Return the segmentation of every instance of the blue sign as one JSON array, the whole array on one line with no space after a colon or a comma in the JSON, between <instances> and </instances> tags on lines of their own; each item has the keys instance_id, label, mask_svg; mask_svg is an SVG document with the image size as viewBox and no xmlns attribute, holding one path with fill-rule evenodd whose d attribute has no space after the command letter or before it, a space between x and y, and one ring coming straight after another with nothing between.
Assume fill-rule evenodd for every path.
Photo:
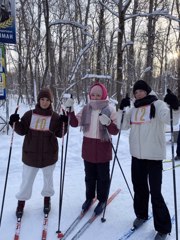
<instances>
[{"instance_id":1,"label":"blue sign","mask_svg":"<svg viewBox=\"0 0 180 240\"><path fill-rule=\"evenodd\" d=\"M7 43L16 44L16 34L15 17L15 0L0 0L0 43Z\"/></svg>"}]
</instances>

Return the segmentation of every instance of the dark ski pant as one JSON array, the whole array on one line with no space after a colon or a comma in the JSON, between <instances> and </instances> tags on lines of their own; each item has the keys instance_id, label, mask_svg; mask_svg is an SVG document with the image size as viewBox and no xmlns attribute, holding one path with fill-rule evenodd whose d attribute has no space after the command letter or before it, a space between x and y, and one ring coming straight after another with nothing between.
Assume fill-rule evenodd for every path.
<instances>
[{"instance_id":1,"label":"dark ski pant","mask_svg":"<svg viewBox=\"0 0 180 240\"><path fill-rule=\"evenodd\" d=\"M179 156L180 158L180 129L179 131L177 141L177 147L176 152L178 157Z\"/></svg>"},{"instance_id":2,"label":"dark ski pant","mask_svg":"<svg viewBox=\"0 0 180 240\"><path fill-rule=\"evenodd\" d=\"M85 161L84 160L85 171L85 175L86 195L86 199L93 199L95 196L97 191L97 199L102 202L105 202L107 199L109 190L110 176L110 164L109 162L103 163L92 163Z\"/></svg>"},{"instance_id":3,"label":"dark ski pant","mask_svg":"<svg viewBox=\"0 0 180 240\"><path fill-rule=\"evenodd\" d=\"M134 210L137 217L144 219L148 219L148 211L149 193L150 191L151 197L152 209L153 213L155 230L161 233L171 233L171 220L169 212L161 193L162 175L162 160L158 161L142 159L138 159L132 156L132 169L131 167L132 175L132 180L134 191Z\"/></svg>"}]
</instances>

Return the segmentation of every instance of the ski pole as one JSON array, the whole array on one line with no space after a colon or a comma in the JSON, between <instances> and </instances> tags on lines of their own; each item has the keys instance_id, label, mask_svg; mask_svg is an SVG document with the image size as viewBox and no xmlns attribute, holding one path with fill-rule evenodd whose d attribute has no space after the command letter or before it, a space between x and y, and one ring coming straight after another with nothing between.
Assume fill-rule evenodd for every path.
<instances>
[{"instance_id":1,"label":"ski pole","mask_svg":"<svg viewBox=\"0 0 180 240\"><path fill-rule=\"evenodd\" d=\"M58 230L56 232L57 233L59 234L61 231L59 230L60 228L60 221L62 201L62 182L63 174L64 164L63 160L64 156L64 137L65 127L63 122L62 127L62 139L61 154L61 161L60 176L60 183L59 198L59 210L58 225Z\"/></svg>"},{"instance_id":2,"label":"ski pole","mask_svg":"<svg viewBox=\"0 0 180 240\"><path fill-rule=\"evenodd\" d=\"M175 220L176 236L176 240L178 240L178 221L177 206L177 202L176 185L176 178L175 167L174 150L174 143L173 126L173 114L172 107L170 107L170 118L171 134L171 143L172 159L172 164L173 180L174 196L174 200L175 216Z\"/></svg>"},{"instance_id":3,"label":"ski pole","mask_svg":"<svg viewBox=\"0 0 180 240\"><path fill-rule=\"evenodd\" d=\"M65 173L66 166L67 152L68 144L69 134L70 118L68 115L67 133L66 136L66 140L65 153L64 158L63 160L64 144L64 134L65 133L63 133L62 146L61 164L61 166L60 181L60 185L59 202L59 211L58 226L58 230L55 232L58 234L58 238L61 238L63 236L60 229L61 220L62 210L63 194L64 189ZM63 132L64 132L64 127L65 128L63 125ZM64 123L62 124L64 125Z\"/></svg>"},{"instance_id":4,"label":"ski pole","mask_svg":"<svg viewBox=\"0 0 180 240\"><path fill-rule=\"evenodd\" d=\"M119 160L117 156L117 154L116 150L115 150L113 145L111 141L112 148L114 153L114 157L115 157L119 166L124 179L130 194L133 200L133 194L132 194L128 183L123 170Z\"/></svg>"},{"instance_id":5,"label":"ski pole","mask_svg":"<svg viewBox=\"0 0 180 240\"><path fill-rule=\"evenodd\" d=\"M120 128L117 141L116 146L116 150L113 145L110 137L108 131L107 132L107 133L109 137L109 139L111 143L112 149L114 153L114 159L116 159L119 166L124 179L130 194L133 200L133 195L130 189L128 182L126 178L123 170L117 155L117 151L118 149L119 143L121 132L122 125L124 117L125 111L123 110L121 121L120 126Z\"/></svg>"},{"instance_id":6,"label":"ski pole","mask_svg":"<svg viewBox=\"0 0 180 240\"><path fill-rule=\"evenodd\" d=\"M120 129L118 135L118 137L116 145L116 150L115 150L108 132L107 127L106 129L109 139L110 142L114 153L114 156L112 168L111 172L110 181L108 193L109 196L110 188L111 184L114 170L115 165L115 161L116 159L119 165L125 181L129 190L131 197L133 198L132 194L130 190L130 188L127 181L121 166L119 160L117 156L117 152L120 138L121 134L121 130L124 118L125 111L123 109L120 125ZM103 212L103 217L101 219L102 222L104 222L107 220L105 219L106 205Z\"/></svg>"},{"instance_id":7,"label":"ski pole","mask_svg":"<svg viewBox=\"0 0 180 240\"><path fill-rule=\"evenodd\" d=\"M11 139L10 144L9 154L7 167L5 181L3 195L1 208L0 223L0 227L1 225L2 217L3 213L5 198L7 183L9 171L11 157L13 142L14 136L15 122L13 124ZM15 115L17 112L19 107L17 105L17 107L15 111ZM19 98L18 101L19 103Z\"/></svg>"},{"instance_id":8,"label":"ski pole","mask_svg":"<svg viewBox=\"0 0 180 240\"><path fill-rule=\"evenodd\" d=\"M108 192L108 197L109 195L110 189L113 175L114 171L115 162L116 158L114 156L112 168L111 172L109 185ZM106 221L105 216L106 209L107 205L107 201L106 199L105 209L104 207L103 215L101 219L102 222L105 222Z\"/></svg>"},{"instance_id":9,"label":"ski pole","mask_svg":"<svg viewBox=\"0 0 180 240\"><path fill-rule=\"evenodd\" d=\"M114 147L112 143L111 141L111 143L114 154L114 159L115 157L117 161L120 168L122 174L126 183L127 187L132 198L133 200L133 195L130 189L129 185L127 181L124 173L119 160L117 156L117 154L119 143L121 132L123 122L124 118L125 111L124 109L122 113L122 117L121 119L119 132L117 141L116 145L116 149L114 149ZM127 94L126 96L128 96Z\"/></svg>"},{"instance_id":10,"label":"ski pole","mask_svg":"<svg viewBox=\"0 0 180 240\"><path fill-rule=\"evenodd\" d=\"M121 132L123 122L125 113L125 110L123 109L121 120L119 130L118 139L116 145L116 150L114 150L114 146L113 145L111 141L113 151L114 151L114 156L117 160L119 166L125 181L130 194L133 200L133 195L130 189L129 185L127 181L124 173L119 160L117 156L117 152L119 144L119 143ZM128 97L128 93L127 92L126 97Z\"/></svg>"},{"instance_id":11,"label":"ski pole","mask_svg":"<svg viewBox=\"0 0 180 240\"><path fill-rule=\"evenodd\" d=\"M130 194L133 200L133 196L130 189L128 182L126 178L123 170L120 163L118 158L117 156L117 152L114 147L109 135L108 130L107 131L109 138L109 140L111 144L114 154L114 158L113 163L111 174L109 188L108 194L109 196L110 188L111 184L114 170L115 162L116 159L117 161L119 166L124 179ZM101 219L102 222L105 222L105 218L104 217L106 209L106 206L105 206L103 214L103 217Z\"/></svg>"}]
</instances>

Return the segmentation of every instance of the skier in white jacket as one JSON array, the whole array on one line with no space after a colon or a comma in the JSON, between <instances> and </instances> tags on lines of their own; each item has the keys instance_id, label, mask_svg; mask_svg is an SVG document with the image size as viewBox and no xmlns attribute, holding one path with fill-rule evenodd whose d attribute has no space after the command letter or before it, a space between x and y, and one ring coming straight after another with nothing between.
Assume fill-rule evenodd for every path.
<instances>
[{"instance_id":1,"label":"skier in white jacket","mask_svg":"<svg viewBox=\"0 0 180 240\"><path fill-rule=\"evenodd\" d=\"M156 95L145 81L139 80L133 85L133 92L135 99L134 106L125 111L122 124L120 124L124 107L130 106L130 98L128 97L122 99L118 113L118 127L124 129L130 129L129 143L130 145L130 153L132 156L132 163L131 168L132 180L134 191L134 209L136 216L133 224L136 228L143 224L148 218L148 211L149 193L151 193L151 199L154 222L154 226L157 233L154 240L164 240L171 231L171 220L169 212L161 193L162 175L162 161L166 156L165 128L165 124L170 124L170 110L168 106L169 104L173 111L173 123L178 124L180 114L178 98L169 90L168 94L165 97L164 101L158 99Z\"/></svg>"}]
</instances>

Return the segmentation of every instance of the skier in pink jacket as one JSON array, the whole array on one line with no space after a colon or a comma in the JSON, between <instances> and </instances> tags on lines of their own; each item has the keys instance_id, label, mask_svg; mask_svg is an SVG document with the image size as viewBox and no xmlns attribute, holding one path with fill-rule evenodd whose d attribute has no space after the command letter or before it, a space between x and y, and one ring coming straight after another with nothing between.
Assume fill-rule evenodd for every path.
<instances>
[{"instance_id":1,"label":"skier in pink jacket","mask_svg":"<svg viewBox=\"0 0 180 240\"><path fill-rule=\"evenodd\" d=\"M80 126L83 132L82 155L83 160L84 158L85 173L86 195L86 199L82 206L83 211L86 211L90 206L97 191L97 198L99 201L94 211L96 215L101 214L105 206L108 195L109 190L110 176L110 160L112 160L112 154L111 135L116 135L119 131L116 124L116 111L114 107L110 105L107 94L107 90L103 84L97 82L90 88L89 95L90 100L76 116L73 109L74 100L72 98L67 100L65 104L66 109L71 109L70 113L70 124L72 127L76 127Z\"/></svg>"}]
</instances>

